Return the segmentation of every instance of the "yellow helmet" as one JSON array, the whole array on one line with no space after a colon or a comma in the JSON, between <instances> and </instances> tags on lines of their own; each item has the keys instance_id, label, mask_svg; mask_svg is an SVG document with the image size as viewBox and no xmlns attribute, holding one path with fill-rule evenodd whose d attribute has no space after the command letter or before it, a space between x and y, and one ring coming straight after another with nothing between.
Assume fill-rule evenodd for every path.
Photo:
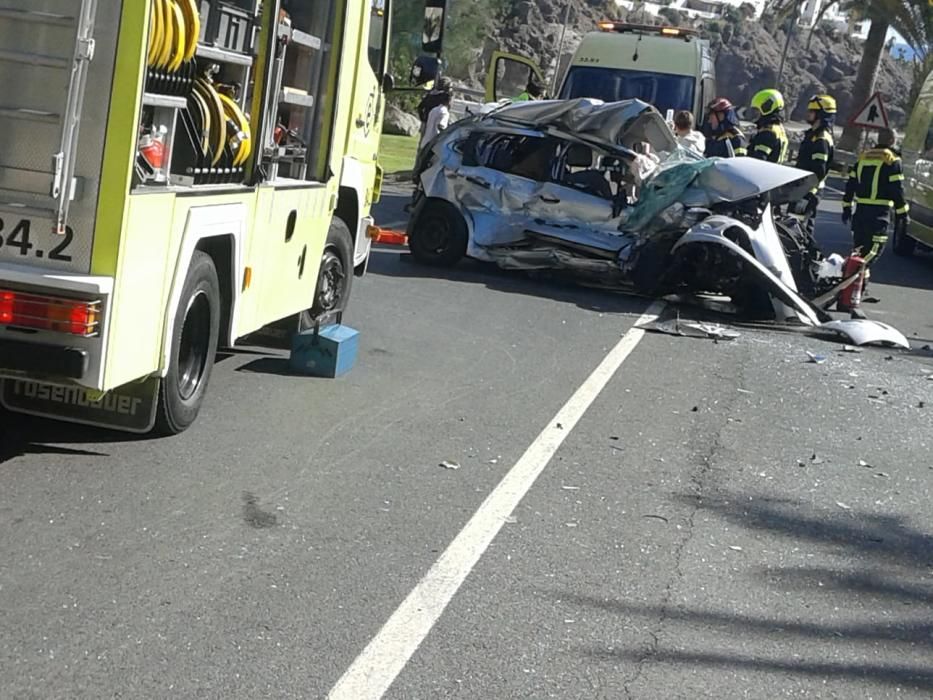
<instances>
[{"instance_id":1,"label":"yellow helmet","mask_svg":"<svg viewBox=\"0 0 933 700\"><path fill-rule=\"evenodd\" d=\"M832 96L824 94L819 94L811 96L808 102L807 109L815 112L819 112L828 115L835 115L837 112L837 105L836 101Z\"/></svg>"},{"instance_id":2,"label":"yellow helmet","mask_svg":"<svg viewBox=\"0 0 933 700\"><path fill-rule=\"evenodd\" d=\"M751 101L751 107L759 112L762 116L766 116L777 113L784 108L785 102L782 94L778 91L774 89L765 89L755 94Z\"/></svg>"}]
</instances>

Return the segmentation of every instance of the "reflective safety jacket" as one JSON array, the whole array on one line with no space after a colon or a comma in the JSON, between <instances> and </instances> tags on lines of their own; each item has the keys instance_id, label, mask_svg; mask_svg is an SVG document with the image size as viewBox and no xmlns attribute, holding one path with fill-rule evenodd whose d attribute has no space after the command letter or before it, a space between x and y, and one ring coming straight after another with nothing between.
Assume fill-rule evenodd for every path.
<instances>
[{"instance_id":1,"label":"reflective safety jacket","mask_svg":"<svg viewBox=\"0 0 933 700\"><path fill-rule=\"evenodd\" d=\"M722 158L747 155L744 136L740 132L731 130L720 134L714 135L706 133L706 142L704 155L707 157L722 157Z\"/></svg>"},{"instance_id":2,"label":"reflective safety jacket","mask_svg":"<svg viewBox=\"0 0 933 700\"><path fill-rule=\"evenodd\" d=\"M789 143L783 124L777 119L758 121L758 131L749 142L748 149L750 157L775 163L782 163L786 161Z\"/></svg>"},{"instance_id":3,"label":"reflective safety jacket","mask_svg":"<svg viewBox=\"0 0 933 700\"><path fill-rule=\"evenodd\" d=\"M887 221L892 207L899 216L909 213L909 206L905 198L904 187L904 177L901 159L896 152L888 148L875 148L865 152L860 155L848 181L843 199L843 208L850 208L856 204L856 218L871 217Z\"/></svg>"},{"instance_id":4,"label":"reflective safety jacket","mask_svg":"<svg viewBox=\"0 0 933 700\"><path fill-rule=\"evenodd\" d=\"M834 156L834 138L832 130L821 125L808 130L805 134L798 153L796 167L813 173L818 177L818 184L811 191L814 195L824 188L827 175Z\"/></svg>"}]
</instances>

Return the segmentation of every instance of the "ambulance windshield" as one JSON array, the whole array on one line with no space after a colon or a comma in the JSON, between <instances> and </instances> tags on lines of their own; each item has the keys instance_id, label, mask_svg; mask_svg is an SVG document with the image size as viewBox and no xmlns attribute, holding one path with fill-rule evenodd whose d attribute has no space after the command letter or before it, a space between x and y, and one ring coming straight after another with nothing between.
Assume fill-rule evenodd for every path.
<instances>
[{"instance_id":1,"label":"ambulance windshield","mask_svg":"<svg viewBox=\"0 0 933 700\"><path fill-rule=\"evenodd\" d=\"M652 105L663 115L669 110L678 111L682 110L693 111L696 77L643 71L583 66L571 66L561 92L560 99L570 99L584 97L597 98L609 103L629 99L637 99Z\"/></svg>"}]
</instances>

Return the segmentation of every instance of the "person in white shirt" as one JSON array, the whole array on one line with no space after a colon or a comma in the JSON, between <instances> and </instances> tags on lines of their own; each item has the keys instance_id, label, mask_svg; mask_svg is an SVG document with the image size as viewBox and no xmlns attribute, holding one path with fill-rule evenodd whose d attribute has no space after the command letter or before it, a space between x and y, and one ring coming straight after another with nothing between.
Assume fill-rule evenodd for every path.
<instances>
[{"instance_id":1,"label":"person in white shirt","mask_svg":"<svg viewBox=\"0 0 933 700\"><path fill-rule=\"evenodd\" d=\"M450 108L452 101L452 92L448 90L440 93L433 93L429 96L436 105L428 111L427 116L422 125L421 138L418 146L413 175L413 181L418 186L421 168L421 162L425 155L425 148L434 138L448 127L450 122ZM417 201L420 189L416 186L412 196L412 201L405 205L405 211L410 212Z\"/></svg>"},{"instance_id":2,"label":"person in white shirt","mask_svg":"<svg viewBox=\"0 0 933 700\"><path fill-rule=\"evenodd\" d=\"M688 111L679 111L674 118L674 132L678 142L683 148L692 151L703 157L705 150L705 138L703 134L695 129L695 121L693 115Z\"/></svg>"},{"instance_id":3,"label":"person in white shirt","mask_svg":"<svg viewBox=\"0 0 933 700\"><path fill-rule=\"evenodd\" d=\"M451 92L442 94L441 102L430 111L426 122L422 139L419 145L419 153L432 140L440 133L448 127L450 120L450 108L452 100Z\"/></svg>"}]
</instances>

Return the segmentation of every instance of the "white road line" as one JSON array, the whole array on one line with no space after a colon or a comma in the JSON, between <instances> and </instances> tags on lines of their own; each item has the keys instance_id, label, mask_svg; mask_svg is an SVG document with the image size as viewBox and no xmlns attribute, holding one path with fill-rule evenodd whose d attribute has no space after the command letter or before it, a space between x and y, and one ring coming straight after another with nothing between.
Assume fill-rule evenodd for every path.
<instances>
[{"instance_id":1,"label":"white road line","mask_svg":"<svg viewBox=\"0 0 933 700\"><path fill-rule=\"evenodd\" d=\"M625 335L550 422L487 498L470 520L328 694L329 700L378 700L387 691L426 637L490 544L576 425L640 342L646 332L636 327L657 319L664 307L663 302L655 302Z\"/></svg>"}]
</instances>

